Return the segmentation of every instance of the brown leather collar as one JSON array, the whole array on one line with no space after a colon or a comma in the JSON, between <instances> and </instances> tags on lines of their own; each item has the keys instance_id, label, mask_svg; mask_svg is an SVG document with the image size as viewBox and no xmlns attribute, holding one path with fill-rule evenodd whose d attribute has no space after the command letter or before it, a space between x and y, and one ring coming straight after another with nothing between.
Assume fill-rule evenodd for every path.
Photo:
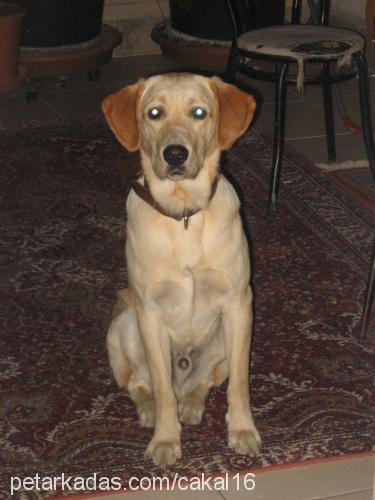
<instances>
[{"instance_id":1,"label":"brown leather collar","mask_svg":"<svg viewBox=\"0 0 375 500\"><path fill-rule=\"evenodd\" d=\"M153 208L163 215L174 219L178 221L183 220L185 229L188 229L189 218L202 210L198 209L192 210L185 208L182 214L173 214L164 209L153 197L145 179L145 185L140 184L137 180L132 182L132 187L136 194ZM218 183L220 176L220 172L218 172L212 184L210 193L209 202L211 201L215 194L217 189Z\"/></svg>"}]
</instances>

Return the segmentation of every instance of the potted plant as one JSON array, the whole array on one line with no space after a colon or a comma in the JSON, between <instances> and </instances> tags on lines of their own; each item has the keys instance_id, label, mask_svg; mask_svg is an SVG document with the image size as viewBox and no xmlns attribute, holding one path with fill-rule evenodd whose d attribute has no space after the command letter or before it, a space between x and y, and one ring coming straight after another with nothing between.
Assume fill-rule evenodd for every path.
<instances>
[{"instance_id":1,"label":"potted plant","mask_svg":"<svg viewBox=\"0 0 375 500\"><path fill-rule=\"evenodd\" d=\"M0 93L4 93L13 91L19 88L24 84L25 72L20 68L18 63L19 59L19 49L20 31L22 19L25 15L25 11L22 7L6 2L0 2Z\"/></svg>"},{"instance_id":2,"label":"potted plant","mask_svg":"<svg viewBox=\"0 0 375 500\"><path fill-rule=\"evenodd\" d=\"M168 57L179 62L201 68L220 72L225 70L232 39L232 29L226 4L226 0L169 0L170 19L155 26L151 35L153 40L160 45L162 52ZM254 27L262 27L271 25L282 24L284 20L285 0L253 0L255 17L253 21ZM237 7L240 12L246 12L246 0L237 0Z\"/></svg>"},{"instance_id":3,"label":"potted plant","mask_svg":"<svg viewBox=\"0 0 375 500\"><path fill-rule=\"evenodd\" d=\"M225 0L169 0L170 19L156 25L152 30L151 37L160 47L165 56L180 63L216 72L224 71L229 53L232 35Z\"/></svg>"},{"instance_id":4,"label":"potted plant","mask_svg":"<svg viewBox=\"0 0 375 500\"><path fill-rule=\"evenodd\" d=\"M22 27L21 38L21 47L58 47L78 44L89 41L96 38L100 33L102 22L102 17L104 4L104 0L10 0L11 3L17 4L23 6L26 10L27 14Z\"/></svg>"},{"instance_id":5,"label":"potted plant","mask_svg":"<svg viewBox=\"0 0 375 500\"><path fill-rule=\"evenodd\" d=\"M23 7L27 11L21 30L21 41L20 60L22 65L26 67L29 75L36 82L37 88L42 87L42 77L58 76L62 85L66 85L67 76L77 73L86 72L90 80L97 79L100 75L100 68L111 59L114 48L121 43L122 37L118 30L102 23L104 0L7 0L11 4ZM32 91L27 94L28 100L36 100L38 93Z\"/></svg>"}]
</instances>

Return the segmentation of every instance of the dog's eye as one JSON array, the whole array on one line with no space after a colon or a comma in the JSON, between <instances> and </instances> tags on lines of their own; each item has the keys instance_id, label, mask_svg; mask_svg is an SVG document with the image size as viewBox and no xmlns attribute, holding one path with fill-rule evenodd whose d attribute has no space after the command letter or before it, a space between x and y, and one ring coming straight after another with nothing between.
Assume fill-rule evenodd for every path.
<instances>
[{"instance_id":1,"label":"dog's eye","mask_svg":"<svg viewBox=\"0 0 375 500\"><path fill-rule=\"evenodd\" d=\"M195 107L191 109L191 116L195 119L201 120L205 118L207 114L207 112L202 107L198 106Z\"/></svg>"},{"instance_id":2,"label":"dog's eye","mask_svg":"<svg viewBox=\"0 0 375 500\"><path fill-rule=\"evenodd\" d=\"M161 108L153 107L147 112L148 118L152 120L156 120L160 119L163 115L164 113L162 109Z\"/></svg>"}]
</instances>

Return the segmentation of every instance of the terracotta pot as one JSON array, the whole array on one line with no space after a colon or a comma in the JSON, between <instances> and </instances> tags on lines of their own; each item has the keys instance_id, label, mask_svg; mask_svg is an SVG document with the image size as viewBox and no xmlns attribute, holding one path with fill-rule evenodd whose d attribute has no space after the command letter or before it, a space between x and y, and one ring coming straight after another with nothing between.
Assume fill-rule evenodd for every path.
<instances>
[{"instance_id":1,"label":"terracotta pot","mask_svg":"<svg viewBox=\"0 0 375 500\"><path fill-rule=\"evenodd\" d=\"M18 66L20 33L22 18L26 15L26 11L18 5L5 2L0 2L0 92L8 92L16 89L23 85L24 73L20 72Z\"/></svg>"},{"instance_id":2,"label":"terracotta pot","mask_svg":"<svg viewBox=\"0 0 375 500\"><path fill-rule=\"evenodd\" d=\"M178 63L190 66L196 69L201 69L217 73L225 72L230 49L230 46L217 46L200 43L174 39L169 38L165 26L165 22L161 22L154 27L151 33L152 40L159 45L163 54L168 58Z\"/></svg>"},{"instance_id":3,"label":"terracotta pot","mask_svg":"<svg viewBox=\"0 0 375 500\"><path fill-rule=\"evenodd\" d=\"M20 63L27 68L28 76L38 78L50 76L66 76L87 71L94 76L88 78L94 78L99 68L110 61L114 48L121 44L122 40L122 36L120 32L111 26L106 25L102 25L102 30L97 44L91 47L83 48L77 50L64 52L64 51L59 52L52 49L48 50L26 50L22 47L20 58Z\"/></svg>"}]
</instances>

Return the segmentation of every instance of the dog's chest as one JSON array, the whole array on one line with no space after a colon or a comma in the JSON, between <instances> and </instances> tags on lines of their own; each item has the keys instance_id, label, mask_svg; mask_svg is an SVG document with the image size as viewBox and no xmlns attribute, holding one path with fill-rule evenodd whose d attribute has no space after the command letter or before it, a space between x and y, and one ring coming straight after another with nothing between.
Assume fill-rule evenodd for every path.
<instances>
[{"instance_id":1,"label":"dog's chest","mask_svg":"<svg viewBox=\"0 0 375 500\"><path fill-rule=\"evenodd\" d=\"M200 241L197 238L187 245L181 244L173 253L173 257L178 268L188 273L195 268L200 265L204 258L204 250Z\"/></svg>"},{"instance_id":2,"label":"dog's chest","mask_svg":"<svg viewBox=\"0 0 375 500\"><path fill-rule=\"evenodd\" d=\"M153 296L155 302L162 313L163 322L175 344L183 347L187 346L198 347L208 338L217 331L220 319L220 314L229 286L224 275L212 269L206 268L202 268L186 273L185 278L178 280L166 280L154 285Z\"/></svg>"}]
</instances>

